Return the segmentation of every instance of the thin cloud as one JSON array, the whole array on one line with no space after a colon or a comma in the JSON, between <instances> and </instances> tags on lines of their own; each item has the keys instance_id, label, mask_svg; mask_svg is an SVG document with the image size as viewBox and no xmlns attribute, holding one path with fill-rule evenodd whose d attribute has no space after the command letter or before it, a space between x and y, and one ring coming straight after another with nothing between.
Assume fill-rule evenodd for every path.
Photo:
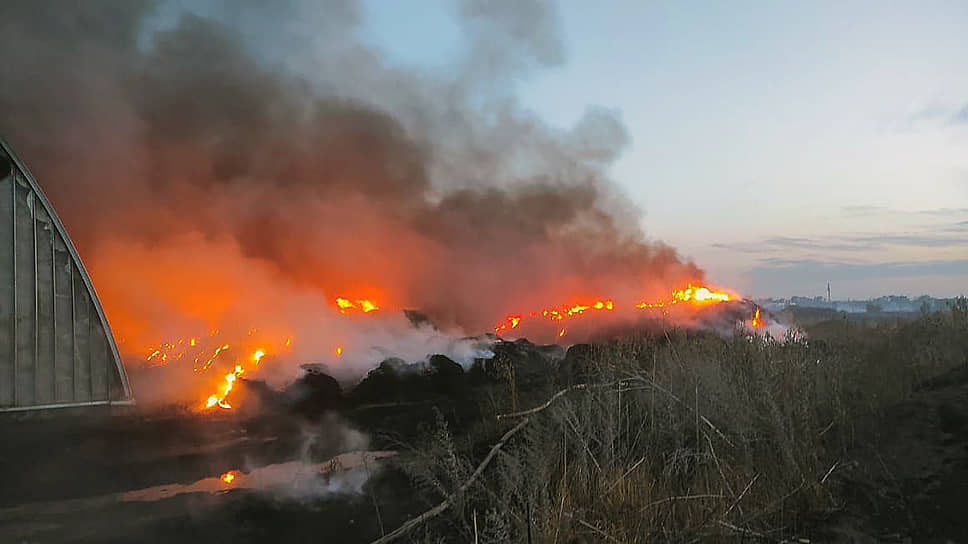
<instances>
[{"instance_id":1,"label":"thin cloud","mask_svg":"<svg viewBox=\"0 0 968 544\"><path fill-rule=\"evenodd\" d=\"M893 213L890 208L879 206L857 205L855 206L845 206L841 207L842 213L849 216L863 216L876 215L888 213Z\"/></svg>"},{"instance_id":2,"label":"thin cloud","mask_svg":"<svg viewBox=\"0 0 968 544\"><path fill-rule=\"evenodd\" d=\"M949 119L949 124L968 124L968 103L960 109L951 115Z\"/></svg>"},{"instance_id":3,"label":"thin cloud","mask_svg":"<svg viewBox=\"0 0 968 544\"><path fill-rule=\"evenodd\" d=\"M933 103L907 117L908 124L914 124L926 122L937 124L957 125L968 124L968 103L960 105L942 104Z\"/></svg>"},{"instance_id":4,"label":"thin cloud","mask_svg":"<svg viewBox=\"0 0 968 544\"><path fill-rule=\"evenodd\" d=\"M944 230L952 232L963 232L968 231L968 221L961 221L947 227Z\"/></svg>"},{"instance_id":5,"label":"thin cloud","mask_svg":"<svg viewBox=\"0 0 968 544\"><path fill-rule=\"evenodd\" d=\"M887 215L916 217L921 216L933 216L942 217L964 215L968 215L968 208L936 208L916 210L902 210L880 206L856 205L858 206L844 206L840 208L843 215L858 217L877 215Z\"/></svg>"},{"instance_id":6,"label":"thin cloud","mask_svg":"<svg viewBox=\"0 0 968 544\"><path fill-rule=\"evenodd\" d=\"M968 259L919 261L906 261L863 263L804 259L769 259L754 267L751 271L753 282L760 290L778 292L790 291L791 286L816 284L819 277L825 281L844 282L852 282L912 277L937 277L968 278Z\"/></svg>"},{"instance_id":7,"label":"thin cloud","mask_svg":"<svg viewBox=\"0 0 968 544\"><path fill-rule=\"evenodd\" d=\"M968 220L929 231L901 233L867 233L827 236L810 238L806 237L797 237L775 236L756 242L722 243L710 244L714 248L749 254L787 253L791 251L802 250L817 252L867 252L899 247L961 248L968 247L968 240L961 236L952 236L950 232L960 232L968 228Z\"/></svg>"}]
</instances>

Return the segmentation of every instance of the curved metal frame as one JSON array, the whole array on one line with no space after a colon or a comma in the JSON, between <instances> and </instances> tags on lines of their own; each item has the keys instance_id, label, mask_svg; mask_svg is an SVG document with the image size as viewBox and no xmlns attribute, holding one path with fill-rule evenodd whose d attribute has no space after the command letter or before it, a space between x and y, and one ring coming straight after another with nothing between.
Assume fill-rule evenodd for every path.
<instances>
[{"instance_id":1,"label":"curved metal frame","mask_svg":"<svg viewBox=\"0 0 968 544\"><path fill-rule=\"evenodd\" d=\"M26 405L17 405L10 407L0 407L0 412L110 404L129 405L133 403L129 382L110 326L90 278L71 239L46 195L29 170L4 140L0 137L0 147L11 162L13 167L9 175L12 179L14 190L16 192L16 171L19 171L44 208L58 234L62 239L78 273L88 291L92 304L106 337L109 355L115 363L123 393L123 398L119 400L110 400L110 386L106 392L108 399L102 400L67 402L56 402L48 404ZM14 271L14 285L16 285L16 271ZM16 355L13 367L16 369ZM36 257L36 239L34 249ZM15 313L12 319L16 320ZM73 284L73 272L71 276Z\"/></svg>"}]
</instances>

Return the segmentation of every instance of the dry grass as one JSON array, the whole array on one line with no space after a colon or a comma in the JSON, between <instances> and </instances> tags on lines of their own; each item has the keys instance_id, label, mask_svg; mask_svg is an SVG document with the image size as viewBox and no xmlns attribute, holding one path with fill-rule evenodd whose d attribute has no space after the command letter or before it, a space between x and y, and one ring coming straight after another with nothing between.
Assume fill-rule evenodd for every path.
<instances>
[{"instance_id":1,"label":"dry grass","mask_svg":"<svg viewBox=\"0 0 968 544\"><path fill-rule=\"evenodd\" d=\"M671 331L658 337L636 338L594 348L583 363L581 381L600 386L568 391L537 412L466 492L457 493L490 443L517 422L497 419L518 404L524 409L541 405L569 383L550 383L547 389L526 393L513 389L513 382L494 389L484 411L491 414L477 428L455 435L442 417L405 467L425 497L454 498L449 512L416 534L431 540L444 536L474 542L642 542L655 541L782 540L805 532L805 514L838 506L837 471L846 468L859 441L858 422L876 421L883 408L905 397L920 381L968 361L968 307L962 299L952 311L924 317L900 326L875 330L844 331L807 341L737 337L729 339Z\"/></svg>"}]
</instances>

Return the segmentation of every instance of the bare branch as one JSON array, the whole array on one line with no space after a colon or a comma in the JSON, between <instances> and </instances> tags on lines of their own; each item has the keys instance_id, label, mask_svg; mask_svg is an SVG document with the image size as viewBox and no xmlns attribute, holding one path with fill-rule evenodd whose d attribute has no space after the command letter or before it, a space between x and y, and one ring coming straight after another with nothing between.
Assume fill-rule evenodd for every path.
<instances>
[{"instance_id":1,"label":"bare branch","mask_svg":"<svg viewBox=\"0 0 968 544\"><path fill-rule=\"evenodd\" d=\"M642 512L650 508L664 503L678 501L708 499L722 499L727 497L721 494L698 494L696 495L688 495L667 497L647 504L639 510Z\"/></svg>"},{"instance_id":2,"label":"bare branch","mask_svg":"<svg viewBox=\"0 0 968 544\"><path fill-rule=\"evenodd\" d=\"M764 534L757 532L747 528L742 528L724 521L718 521L717 523L721 526L726 528L740 533L745 535L759 538L763 539L768 538Z\"/></svg>"},{"instance_id":3,"label":"bare branch","mask_svg":"<svg viewBox=\"0 0 968 544\"><path fill-rule=\"evenodd\" d=\"M542 404L527 410L505 414L501 414L497 416L497 420L521 417L533 414L544 410L550 406L556 400L569 392L581 390L596 389L606 387L610 387L614 385L623 383L623 380L613 382L591 385L584 383L577 384L561 390L554 394L549 400Z\"/></svg>"},{"instance_id":4,"label":"bare branch","mask_svg":"<svg viewBox=\"0 0 968 544\"><path fill-rule=\"evenodd\" d=\"M839 460L833 464L820 481L820 484L823 485L827 480L830 475L837 469L840 464Z\"/></svg>"},{"instance_id":5,"label":"bare branch","mask_svg":"<svg viewBox=\"0 0 968 544\"><path fill-rule=\"evenodd\" d=\"M604 537L608 540L619 542L621 542L594 526L588 523L583 520L576 518L579 523L584 526L592 530L598 534Z\"/></svg>"},{"instance_id":6,"label":"bare branch","mask_svg":"<svg viewBox=\"0 0 968 544\"><path fill-rule=\"evenodd\" d=\"M456 498L462 495L472 484L511 437L523 428L529 421L526 417L514 427L503 435L499 441L491 449L488 454L468 479L458 490L436 506L417 517L409 520L395 530L372 542L371 544L386 544L408 533L426 521L441 514L452 505Z\"/></svg>"},{"instance_id":7,"label":"bare branch","mask_svg":"<svg viewBox=\"0 0 968 544\"><path fill-rule=\"evenodd\" d=\"M738 505L743 498L760 476L760 474L756 474L746 486L740 494L734 501L726 511L723 517L727 517L734 507Z\"/></svg>"}]
</instances>

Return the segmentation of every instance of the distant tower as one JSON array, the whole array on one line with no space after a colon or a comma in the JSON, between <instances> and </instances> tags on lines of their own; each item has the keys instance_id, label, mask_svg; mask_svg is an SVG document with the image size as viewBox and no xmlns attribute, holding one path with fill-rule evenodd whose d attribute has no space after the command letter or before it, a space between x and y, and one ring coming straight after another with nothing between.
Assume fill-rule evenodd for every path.
<instances>
[{"instance_id":1,"label":"distant tower","mask_svg":"<svg viewBox=\"0 0 968 544\"><path fill-rule=\"evenodd\" d=\"M830 283L828 280L827 285L827 298L828 302L832 302L831 296L831 292Z\"/></svg>"}]
</instances>

